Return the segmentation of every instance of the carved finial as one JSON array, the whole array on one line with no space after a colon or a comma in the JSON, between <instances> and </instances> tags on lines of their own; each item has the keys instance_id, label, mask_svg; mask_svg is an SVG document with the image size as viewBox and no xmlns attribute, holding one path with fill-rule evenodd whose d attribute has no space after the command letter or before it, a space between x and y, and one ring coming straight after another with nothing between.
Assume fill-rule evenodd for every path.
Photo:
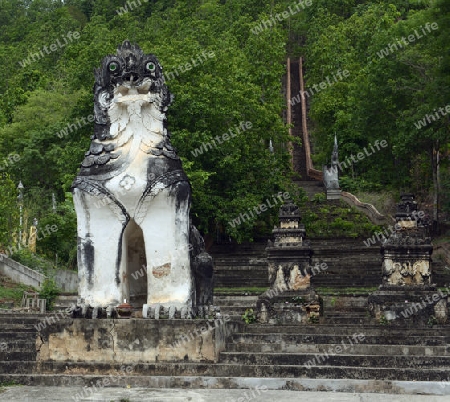
<instances>
[{"instance_id":1,"label":"carved finial","mask_svg":"<svg viewBox=\"0 0 450 402\"><path fill-rule=\"evenodd\" d=\"M335 134L334 141L334 145L331 160L332 161L331 163L332 167L335 167L338 163L338 146L336 132Z\"/></svg>"}]
</instances>

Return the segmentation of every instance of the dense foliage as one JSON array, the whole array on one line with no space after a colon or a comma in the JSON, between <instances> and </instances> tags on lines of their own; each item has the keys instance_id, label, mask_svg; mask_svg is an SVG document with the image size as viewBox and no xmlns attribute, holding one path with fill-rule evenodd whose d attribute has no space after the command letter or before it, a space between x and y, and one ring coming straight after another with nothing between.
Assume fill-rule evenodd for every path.
<instances>
[{"instance_id":1,"label":"dense foliage","mask_svg":"<svg viewBox=\"0 0 450 402\"><path fill-rule=\"evenodd\" d=\"M32 218L37 217L41 228L50 223L58 226L58 232L43 238L37 248L51 256L57 254L67 261L74 259L67 243L75 244L75 219L67 194L80 162L89 145L92 126L87 120L93 112L92 92L93 68L98 66L103 56L115 52L115 48L126 39L140 44L144 51L156 54L164 68L168 85L175 98L168 117L173 142L182 158L193 188L193 221L204 233L230 235L237 239L252 238L255 219L250 219L235 228L227 223L235 217L290 186L285 177L290 177L287 152L288 131L282 119L284 104L280 77L284 71L286 39L282 25L255 35L250 32L260 12L270 10L254 1L227 2L209 1L199 2L143 1L131 6L132 11L123 13L123 1L24 1L2 1L0 43L0 58L5 68L4 79L0 84L0 155L20 154L20 161L7 167L13 182L23 181L28 227ZM195 150L232 129L235 133L241 123L247 123L247 130L221 145L197 154ZM270 212L257 218L270 226ZM60 205L55 212L52 208L52 192ZM189 70L183 67L193 60L196 65ZM275 147L275 153L269 151L270 139ZM51 44L56 44L56 51L51 51Z\"/></svg>"},{"instance_id":2,"label":"dense foliage","mask_svg":"<svg viewBox=\"0 0 450 402\"><path fill-rule=\"evenodd\" d=\"M0 245L8 245L17 226L16 187L20 179L25 187L25 222L27 231L33 218L37 218L41 227L56 225L59 229L38 240L38 252L73 264L76 232L75 216L70 196L70 185L90 141L92 126L87 120L93 112L92 93L93 71L104 55L115 52L116 46L126 39L140 44L144 51L154 53L164 67L168 85L175 98L168 117L173 142L182 158L193 187L193 219L203 233L243 240L254 236L256 222L260 233L270 229L275 208L235 226L229 224L233 219L281 191L294 191L289 183L288 132L282 118L285 105L282 83L286 57L306 56L307 89L347 69L349 76L335 82L310 97L310 115L316 162L319 166L329 158L334 132L338 135L341 161L379 140L387 140L388 147L344 169L342 173L349 177L343 181L357 187L362 181L372 188L388 187L406 189L425 195L434 189L438 206L437 190L450 192L447 170L450 115L446 114L418 129L416 125L437 108L450 104L449 2L445 0L427 1L376 1L348 0L341 2L326 0L303 1L304 8L295 8L299 1L213 0L134 0L1 0L0 5L0 59L3 69L0 84ZM197 149L242 123L251 122L251 128L211 150L195 154ZM415 30L423 36L391 52L398 39L413 34ZM437 23L438 29L424 30L428 23ZM189 69L183 67L193 59L197 65ZM380 57L380 50L388 48L388 53ZM276 152L269 152L270 139ZM441 181L437 174L440 157ZM57 205L52 205L52 194L56 197Z\"/></svg>"},{"instance_id":3,"label":"dense foliage","mask_svg":"<svg viewBox=\"0 0 450 402\"><path fill-rule=\"evenodd\" d=\"M376 2L352 0L341 3L339 7L326 0L319 0L314 9L308 10L306 57L308 84L319 83L341 70L348 70L348 76L314 95L311 101L311 117L314 122L314 138L316 142L316 159L319 164L326 162L331 150L333 137L337 133L340 145L340 160L344 161L366 148L372 155L346 163L342 173L349 178L344 182L354 187L361 183L365 186L364 190L390 187L402 191L411 191L434 206L434 220L438 219L438 211L441 197L443 211L449 212L448 197L448 166L450 131L450 4L447 0L429 1L380 1ZM371 151L375 141L387 141L387 148ZM446 183L446 188L438 179Z\"/></svg>"}]
</instances>

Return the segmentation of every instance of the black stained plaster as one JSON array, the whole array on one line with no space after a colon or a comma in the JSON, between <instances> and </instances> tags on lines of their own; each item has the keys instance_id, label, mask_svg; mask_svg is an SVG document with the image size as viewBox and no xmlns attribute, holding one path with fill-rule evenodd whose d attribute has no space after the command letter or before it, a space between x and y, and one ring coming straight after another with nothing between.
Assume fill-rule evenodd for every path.
<instances>
[{"instance_id":1,"label":"black stained plaster","mask_svg":"<svg viewBox=\"0 0 450 402\"><path fill-rule=\"evenodd\" d=\"M103 59L100 67L95 70L94 99L94 134L91 138L91 143L72 187L96 197L110 199L112 204L108 204L108 208L119 208L124 217L118 243L118 251L115 270L115 280L118 286L121 282L120 266L123 253L122 246L125 229L131 218L125 207L105 186L108 180L126 171L131 160L111 142L110 123L108 111L114 99L114 89L123 90L124 87L136 87L141 94L145 91L157 95L155 104L164 115L173 98L165 84L161 65L153 54L145 54L138 46L126 41L117 49L116 55L108 55ZM167 129L167 122L164 117L163 123L164 133L162 141L154 147L146 151L150 155L147 162L147 185L141 196L136 208L136 214L145 211L144 200L155 197L162 189L169 188L169 195L175 198L177 211L186 204L191 205L191 187L175 149L170 143L170 133ZM203 238L195 227L190 225L189 240L193 248L190 253L191 267L196 285L196 305L207 305L212 303L213 273L213 264L211 256L206 252ZM92 286L94 271L95 252L92 240L88 237L78 241L78 260L83 261L88 271L88 283Z\"/></svg>"},{"instance_id":2,"label":"black stained plaster","mask_svg":"<svg viewBox=\"0 0 450 402\"><path fill-rule=\"evenodd\" d=\"M94 270L95 255L94 246L92 240L88 238L88 239L83 240L81 245L82 249L82 253L84 265L86 267L88 276L88 284L92 285L93 283L92 278L93 280Z\"/></svg>"}]
</instances>

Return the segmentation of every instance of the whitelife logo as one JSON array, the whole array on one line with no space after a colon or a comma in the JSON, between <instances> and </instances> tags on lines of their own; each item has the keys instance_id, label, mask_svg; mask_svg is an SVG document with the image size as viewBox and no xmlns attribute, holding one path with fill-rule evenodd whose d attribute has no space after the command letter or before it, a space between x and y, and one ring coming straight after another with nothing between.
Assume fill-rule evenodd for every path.
<instances>
[{"instance_id":1,"label":"whitelife logo","mask_svg":"<svg viewBox=\"0 0 450 402\"><path fill-rule=\"evenodd\" d=\"M345 69L342 72L340 69L335 73L330 76L326 76L324 81L317 84L312 85L309 89L305 91L301 91L295 96L290 99L291 106L295 106L295 105L300 103L306 97L308 98L313 95L327 88L340 81L341 81L350 76L350 72Z\"/></svg>"},{"instance_id":2,"label":"whitelife logo","mask_svg":"<svg viewBox=\"0 0 450 402\"><path fill-rule=\"evenodd\" d=\"M377 52L378 57L381 59L388 56L396 51L405 47L414 42L418 39L422 38L433 31L438 29L438 24L435 22L431 23L427 22L423 28L422 24L419 28L414 30L412 34L409 35L396 40L396 43L391 43L386 47ZM419 29L423 34L422 36L418 31Z\"/></svg>"},{"instance_id":3,"label":"whitelife logo","mask_svg":"<svg viewBox=\"0 0 450 402\"><path fill-rule=\"evenodd\" d=\"M29 54L27 58L19 61L20 67L25 67L29 65L33 62L37 61L52 53L66 46L74 41L80 39L80 33L76 31L74 32L69 31L66 36L68 37L62 36L63 43L61 43L60 39L56 39L56 43L53 43L49 46L45 46L40 50L36 53Z\"/></svg>"}]
</instances>

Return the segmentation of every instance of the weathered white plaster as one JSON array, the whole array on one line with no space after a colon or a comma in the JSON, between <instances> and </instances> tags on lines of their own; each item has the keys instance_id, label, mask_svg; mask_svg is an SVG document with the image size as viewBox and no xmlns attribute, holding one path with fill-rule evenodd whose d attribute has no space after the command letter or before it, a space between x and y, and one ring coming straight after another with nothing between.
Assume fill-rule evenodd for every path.
<instances>
[{"instance_id":1,"label":"weathered white plaster","mask_svg":"<svg viewBox=\"0 0 450 402\"><path fill-rule=\"evenodd\" d=\"M106 306L110 304L119 304L123 299L120 287L116 282L115 268L119 251L119 242L123 226L112 210L106 207L102 208L95 208L95 202L97 198L78 189L74 189L74 204L77 215L79 244L78 257L79 287L79 296L92 306ZM94 250L94 260L90 262L80 248L92 246ZM93 266L91 284L89 282L90 277L89 268L91 262Z\"/></svg>"},{"instance_id":2,"label":"weathered white plaster","mask_svg":"<svg viewBox=\"0 0 450 402\"><path fill-rule=\"evenodd\" d=\"M120 303L133 297L144 297L150 306L162 305L166 307L173 306L177 308L192 306L193 288L189 256L189 195L184 200L177 196L176 187L189 184L173 184L166 188L157 188L145 200L141 199L149 181L147 169L149 158L165 159L165 156L154 156L148 152L164 139L163 115L155 104L158 100L155 94L143 93L150 85L146 81L138 88L121 86L115 90L113 99L108 110L112 139L101 144L114 143L120 151L126 167L124 171L106 181L104 186L124 207L130 218L128 224L125 214L114 202L105 203L103 193L96 196L74 188L74 200L78 221L79 248L93 247L93 262L82 257L87 253L79 252L79 296L92 306L103 307Z\"/></svg>"},{"instance_id":3,"label":"weathered white plaster","mask_svg":"<svg viewBox=\"0 0 450 402\"><path fill-rule=\"evenodd\" d=\"M415 220L401 220L396 223L396 226L402 229L412 229L417 228L417 221Z\"/></svg>"},{"instance_id":4,"label":"weathered white plaster","mask_svg":"<svg viewBox=\"0 0 450 402\"><path fill-rule=\"evenodd\" d=\"M299 265L295 265L291 271L290 274L290 279L289 283L292 290L307 289L310 285L310 276L311 275L307 274L304 276L302 275L298 266Z\"/></svg>"},{"instance_id":5,"label":"weathered white plaster","mask_svg":"<svg viewBox=\"0 0 450 402\"><path fill-rule=\"evenodd\" d=\"M272 287L281 289L285 287L286 287L285 279L284 278L283 268L280 264L278 267L278 269L276 274L276 278Z\"/></svg>"},{"instance_id":6,"label":"weathered white plaster","mask_svg":"<svg viewBox=\"0 0 450 402\"><path fill-rule=\"evenodd\" d=\"M413 257L412 261L401 259L403 260L398 260L395 256L391 256L386 253L382 266L383 275L387 283L393 285L416 285L429 284L431 276L431 268L430 261L425 259L416 260L415 262Z\"/></svg>"},{"instance_id":7,"label":"weathered white plaster","mask_svg":"<svg viewBox=\"0 0 450 402\"><path fill-rule=\"evenodd\" d=\"M296 229L299 227L299 223L297 219L293 220L280 221L280 228L283 229Z\"/></svg>"}]
</instances>

